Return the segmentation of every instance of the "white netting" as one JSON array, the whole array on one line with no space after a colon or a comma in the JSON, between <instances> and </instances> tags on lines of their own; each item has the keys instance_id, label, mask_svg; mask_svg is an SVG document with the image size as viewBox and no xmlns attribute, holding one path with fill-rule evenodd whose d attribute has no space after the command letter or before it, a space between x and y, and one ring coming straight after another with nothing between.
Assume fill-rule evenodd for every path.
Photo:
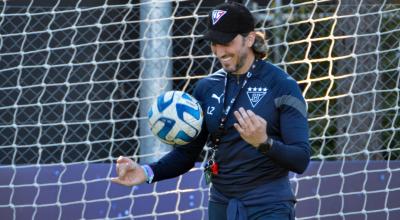
<instances>
[{"instance_id":1,"label":"white netting","mask_svg":"<svg viewBox=\"0 0 400 220\"><path fill-rule=\"evenodd\" d=\"M208 190L201 175L201 169L195 168L185 176L159 183L131 188L124 188L109 183L108 177L114 175L112 163L120 154L143 160L163 155L168 149L153 138L146 129L146 110L154 97L163 90L184 89L191 93L196 80L219 68L218 62L212 57L208 44L199 40L206 27L206 14L218 1L150 1L106 0L82 1L5 1L0 3L0 214L4 219L126 219L206 219ZM270 47L269 60L283 68L299 82L308 103L312 157L313 161L305 174L291 178L298 199L297 214L298 219L398 219L400 215L400 178L400 153L399 80L400 5L395 1L352 0L332 1L321 0L307 1L284 0L266 1L243 1L253 12L257 20L257 29L267 33Z\"/></svg>"}]
</instances>

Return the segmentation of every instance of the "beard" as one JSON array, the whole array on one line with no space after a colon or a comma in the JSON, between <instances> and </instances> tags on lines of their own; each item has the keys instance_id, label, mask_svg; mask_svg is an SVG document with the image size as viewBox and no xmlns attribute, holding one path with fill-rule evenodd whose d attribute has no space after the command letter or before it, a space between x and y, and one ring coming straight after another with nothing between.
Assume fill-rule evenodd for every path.
<instances>
[{"instance_id":1,"label":"beard","mask_svg":"<svg viewBox=\"0 0 400 220\"><path fill-rule=\"evenodd\" d=\"M220 61L225 72L226 71L228 73L232 73L241 74L237 72L239 70L245 65L248 54L247 52L243 51L241 51L238 56L236 64L232 67L229 66L231 65L224 65L224 63Z\"/></svg>"}]
</instances>

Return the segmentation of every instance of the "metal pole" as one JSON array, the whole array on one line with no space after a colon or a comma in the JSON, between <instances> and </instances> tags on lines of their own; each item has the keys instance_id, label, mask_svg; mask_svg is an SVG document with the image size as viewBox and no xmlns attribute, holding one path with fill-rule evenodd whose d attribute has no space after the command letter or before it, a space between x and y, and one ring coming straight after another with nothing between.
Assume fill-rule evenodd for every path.
<instances>
[{"instance_id":1,"label":"metal pole","mask_svg":"<svg viewBox=\"0 0 400 220\"><path fill-rule=\"evenodd\" d=\"M171 151L171 146L162 143L152 135L148 125L147 113L151 105L154 98L163 91L172 90L172 84L170 80L172 70L172 63L169 58L172 56L172 41L169 35L171 26L171 2L161 2L146 0L141 0L140 18L141 20L140 32L141 46L141 71L140 78L141 82L140 89L140 115L139 126L140 132L139 143L140 163L150 163L158 160L165 153Z\"/></svg>"},{"instance_id":2,"label":"metal pole","mask_svg":"<svg viewBox=\"0 0 400 220\"><path fill-rule=\"evenodd\" d=\"M282 1L280 0L276 0L276 9L277 7L276 13L274 16L275 19L272 19L273 22L277 25L281 25L282 21L281 8L280 8L282 5ZM279 46L277 46L277 47L274 54L274 61L275 63L279 63L283 62L283 60L281 61L279 60L281 55L280 53ZM280 41L280 37L279 35L275 35L274 38L274 43L275 45L279 45Z\"/></svg>"}]
</instances>

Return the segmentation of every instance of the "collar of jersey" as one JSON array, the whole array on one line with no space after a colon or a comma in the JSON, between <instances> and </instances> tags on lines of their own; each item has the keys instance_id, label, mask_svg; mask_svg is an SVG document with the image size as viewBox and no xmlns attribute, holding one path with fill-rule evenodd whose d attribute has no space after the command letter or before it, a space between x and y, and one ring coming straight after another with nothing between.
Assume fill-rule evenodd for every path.
<instances>
[{"instance_id":1,"label":"collar of jersey","mask_svg":"<svg viewBox=\"0 0 400 220\"><path fill-rule=\"evenodd\" d=\"M229 80L236 79L238 78L241 79L245 78L247 73L251 70L252 75L256 75L261 71L258 71L260 67L260 61L262 60L255 60L253 64L254 65L255 65L254 67L250 67L249 71L246 72L246 73L238 75L239 74L226 73L228 72L224 71L227 76Z\"/></svg>"}]
</instances>

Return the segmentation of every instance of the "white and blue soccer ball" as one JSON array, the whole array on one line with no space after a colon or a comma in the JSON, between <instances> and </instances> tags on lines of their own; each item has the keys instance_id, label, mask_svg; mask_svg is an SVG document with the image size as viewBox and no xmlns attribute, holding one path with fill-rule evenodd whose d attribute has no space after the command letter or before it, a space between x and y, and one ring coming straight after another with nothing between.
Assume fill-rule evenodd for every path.
<instances>
[{"instance_id":1,"label":"white and blue soccer ball","mask_svg":"<svg viewBox=\"0 0 400 220\"><path fill-rule=\"evenodd\" d=\"M180 91L168 91L158 96L154 101L148 113L149 123L152 133L156 136L163 142L172 145L184 145L189 143L195 139L199 134L201 130L203 119L203 113L199 102L193 97L187 93Z\"/></svg>"}]
</instances>

